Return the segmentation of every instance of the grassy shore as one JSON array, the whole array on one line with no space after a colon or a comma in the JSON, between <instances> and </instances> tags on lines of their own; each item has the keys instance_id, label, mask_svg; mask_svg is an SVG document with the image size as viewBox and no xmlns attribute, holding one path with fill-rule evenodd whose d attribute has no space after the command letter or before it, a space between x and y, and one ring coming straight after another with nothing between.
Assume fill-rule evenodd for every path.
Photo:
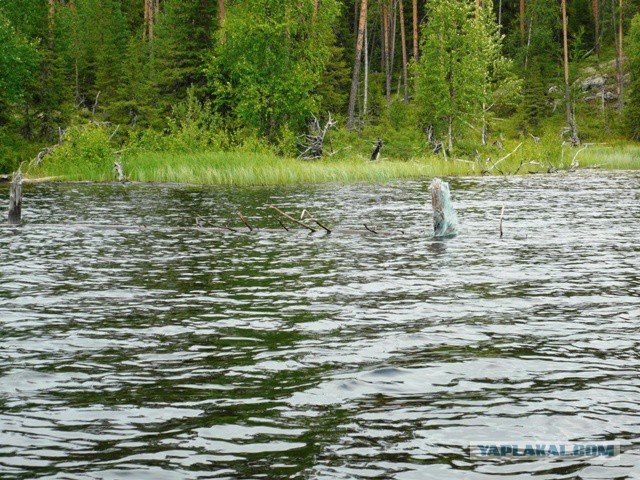
<instances>
[{"instance_id":1,"label":"grassy shore","mask_svg":"<svg viewBox=\"0 0 640 480\"><path fill-rule=\"evenodd\" d=\"M272 185L335 182L341 183L364 182L382 182L394 179L441 176L491 174L520 174L570 168L572 162L580 167L597 167L605 169L640 169L640 147L634 146L574 148L566 148L564 152L557 151L551 156L543 149L523 145L514 152L507 148L492 160L482 160L446 159L442 156L430 156L407 161L388 159L372 162L361 156L355 155L341 158L312 161L302 161L266 153L261 154L238 152L169 153L148 152L123 157L123 168L128 180L142 182L166 182L227 185ZM60 181L114 181L113 165L110 161L90 162L66 162L62 160L45 162L37 167L26 167L27 179L46 179ZM549 158L556 158L555 163Z\"/></svg>"}]
</instances>

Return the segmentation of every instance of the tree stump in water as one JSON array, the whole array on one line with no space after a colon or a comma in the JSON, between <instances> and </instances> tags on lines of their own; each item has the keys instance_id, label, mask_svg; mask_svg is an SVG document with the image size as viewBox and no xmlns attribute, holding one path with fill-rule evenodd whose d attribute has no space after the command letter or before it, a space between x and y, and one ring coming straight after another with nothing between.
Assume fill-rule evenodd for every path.
<instances>
[{"instance_id":1,"label":"tree stump in water","mask_svg":"<svg viewBox=\"0 0 640 480\"><path fill-rule=\"evenodd\" d=\"M434 237L441 238L452 237L458 234L458 224L457 215L451 201L450 192L448 183L435 177L431 185L432 195L432 205L434 213Z\"/></svg>"},{"instance_id":2,"label":"tree stump in water","mask_svg":"<svg viewBox=\"0 0 640 480\"><path fill-rule=\"evenodd\" d=\"M10 225L21 225L22 190L22 171L19 169L14 175L10 187L10 196L8 220Z\"/></svg>"}]
</instances>

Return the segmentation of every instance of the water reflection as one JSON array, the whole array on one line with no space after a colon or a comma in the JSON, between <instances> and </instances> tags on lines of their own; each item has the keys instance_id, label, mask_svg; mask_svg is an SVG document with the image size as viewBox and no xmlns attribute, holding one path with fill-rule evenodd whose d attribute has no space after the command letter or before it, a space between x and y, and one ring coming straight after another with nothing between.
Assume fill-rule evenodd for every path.
<instances>
[{"instance_id":1,"label":"water reflection","mask_svg":"<svg viewBox=\"0 0 640 480\"><path fill-rule=\"evenodd\" d=\"M230 189L226 188L65 185L25 186L25 228L0 230L0 475L4 478L259 478L524 478L639 478L640 462L636 449L640 432L640 392L637 325L640 313L639 241L640 175L625 172L565 176L453 179L451 183L461 222L462 235L446 242L429 240L428 182L376 185ZM482 462L469 459L465 445L477 439L619 440L626 451L617 462L590 461ZM239 224L234 214L240 210L253 224L277 228L268 206L275 203L292 212L306 208L328 224L361 229L363 224L406 233L388 237L256 232L251 234L213 233L191 229L198 214L220 225ZM503 239L497 234L501 206L506 205ZM100 230L88 225L119 226Z\"/></svg>"}]
</instances>

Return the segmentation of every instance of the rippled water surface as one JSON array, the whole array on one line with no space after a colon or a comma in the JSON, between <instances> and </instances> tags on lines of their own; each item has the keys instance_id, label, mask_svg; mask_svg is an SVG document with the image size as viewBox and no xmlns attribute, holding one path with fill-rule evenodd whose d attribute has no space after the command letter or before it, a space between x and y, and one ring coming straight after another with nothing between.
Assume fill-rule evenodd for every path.
<instances>
[{"instance_id":1,"label":"rippled water surface","mask_svg":"<svg viewBox=\"0 0 640 480\"><path fill-rule=\"evenodd\" d=\"M162 186L54 185L25 186L25 227L18 229L0 228L0 478L82 479L309 478L479 479L492 478L595 479L640 478L640 174L603 172L570 176L452 179L451 186L461 223L461 235L445 242L430 239L431 216L427 181L379 185L242 188ZM592 460L483 461L469 459L467 442L490 440L618 440L625 451L616 461ZM363 229L362 224L395 233L391 236L257 232L249 234L192 229L197 214L219 225L242 226L235 214L240 210L255 226L279 227L267 205L276 204L293 213L306 208L327 224ZM498 234L501 205L506 205L503 239ZM0 186L1 210L6 211L8 190Z\"/></svg>"}]
</instances>

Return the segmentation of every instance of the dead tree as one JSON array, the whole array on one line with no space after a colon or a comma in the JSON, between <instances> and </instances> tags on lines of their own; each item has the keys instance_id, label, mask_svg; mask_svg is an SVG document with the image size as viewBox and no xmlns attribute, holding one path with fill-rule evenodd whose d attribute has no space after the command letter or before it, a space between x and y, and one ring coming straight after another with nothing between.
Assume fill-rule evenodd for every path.
<instances>
[{"instance_id":1,"label":"dead tree","mask_svg":"<svg viewBox=\"0 0 640 480\"><path fill-rule=\"evenodd\" d=\"M432 145L433 146L432 153L436 154L437 153L443 150L444 150L444 143L441 141L436 140L433 133L433 127L431 124L425 131L427 138L428 143Z\"/></svg>"},{"instance_id":2,"label":"dead tree","mask_svg":"<svg viewBox=\"0 0 640 480\"><path fill-rule=\"evenodd\" d=\"M8 219L10 225L21 225L22 190L22 173L20 167L14 175L10 187L10 197Z\"/></svg>"},{"instance_id":3,"label":"dead tree","mask_svg":"<svg viewBox=\"0 0 640 480\"><path fill-rule=\"evenodd\" d=\"M382 139L379 138L377 142L374 144L375 146L370 158L370 161L376 161L379 159L380 155L381 148L383 147L383 143Z\"/></svg>"},{"instance_id":4,"label":"dead tree","mask_svg":"<svg viewBox=\"0 0 640 480\"><path fill-rule=\"evenodd\" d=\"M302 152L298 157L298 159L309 160L317 159L322 157L324 153L324 141L328 139L331 149L330 155L334 154L333 147L328 135L330 129L335 126L337 122L333 120L330 112L324 127L321 127L319 120L314 116L310 126L310 134L307 134L300 136L300 147Z\"/></svg>"}]
</instances>

